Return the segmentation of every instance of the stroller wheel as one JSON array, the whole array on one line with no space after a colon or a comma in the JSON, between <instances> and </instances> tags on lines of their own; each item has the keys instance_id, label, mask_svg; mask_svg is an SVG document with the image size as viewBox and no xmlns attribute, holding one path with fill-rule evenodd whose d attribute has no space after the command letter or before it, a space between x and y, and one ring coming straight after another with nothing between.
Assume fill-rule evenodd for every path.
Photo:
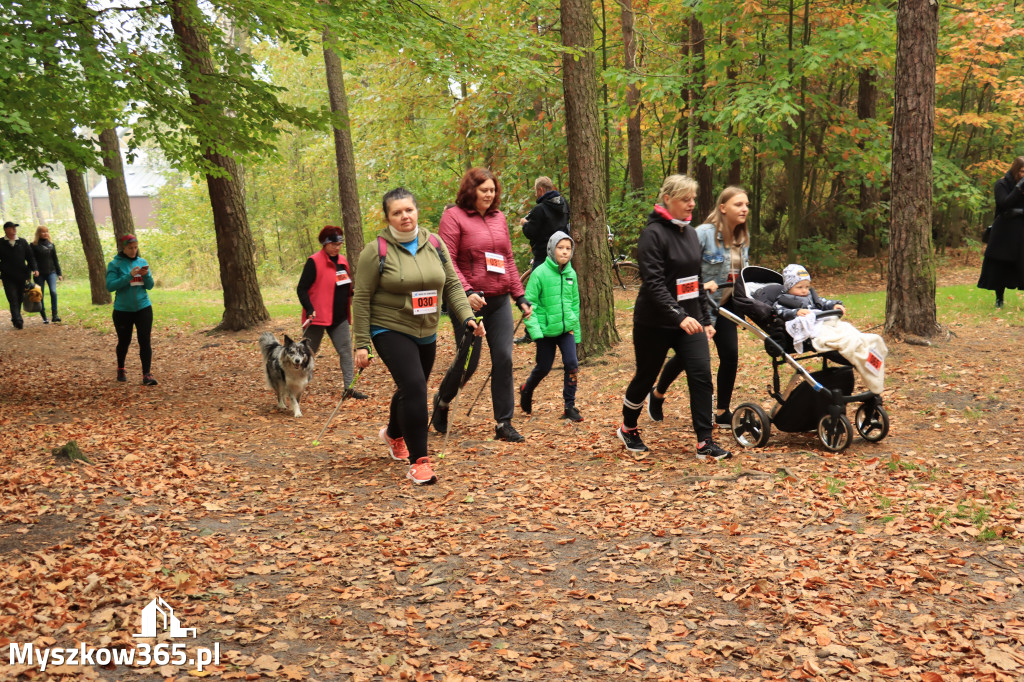
<instances>
[{"instance_id":1,"label":"stroller wheel","mask_svg":"<svg viewBox=\"0 0 1024 682\"><path fill-rule=\"evenodd\" d=\"M868 403L864 403L858 409L855 415L854 423L858 433L865 440L873 443L881 441L888 434L890 422L886 410L880 405Z\"/></svg>"},{"instance_id":2,"label":"stroller wheel","mask_svg":"<svg viewBox=\"0 0 1024 682\"><path fill-rule=\"evenodd\" d=\"M752 403L743 403L734 410L731 424L734 438L739 445L745 448L763 447L769 440L771 429L771 423L767 414L759 405Z\"/></svg>"},{"instance_id":3,"label":"stroller wheel","mask_svg":"<svg viewBox=\"0 0 1024 682\"><path fill-rule=\"evenodd\" d=\"M853 428L848 418L842 414L835 418L827 414L818 423L818 436L824 447L831 452L839 452L849 446L853 439Z\"/></svg>"}]
</instances>

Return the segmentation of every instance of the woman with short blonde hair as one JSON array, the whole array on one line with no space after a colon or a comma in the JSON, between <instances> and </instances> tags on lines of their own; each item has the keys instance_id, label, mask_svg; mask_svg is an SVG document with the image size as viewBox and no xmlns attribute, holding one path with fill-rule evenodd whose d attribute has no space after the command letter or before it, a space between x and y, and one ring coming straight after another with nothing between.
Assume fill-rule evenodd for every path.
<instances>
[{"instance_id":1,"label":"woman with short blonde hair","mask_svg":"<svg viewBox=\"0 0 1024 682\"><path fill-rule=\"evenodd\" d=\"M711 369L708 342L715 334L710 320L706 291L701 285L701 245L691 222L698 186L694 180L684 175L673 175L666 178L659 193L659 200L649 215L646 227L639 239L637 256L642 282L635 304L633 336L636 370L623 399L623 421L616 434L630 452L645 452L649 450L641 438L637 424L645 400L651 391L669 349L674 349L686 372L693 428L697 438L697 459L702 460L722 460L732 455L713 442Z\"/></svg>"}]
</instances>

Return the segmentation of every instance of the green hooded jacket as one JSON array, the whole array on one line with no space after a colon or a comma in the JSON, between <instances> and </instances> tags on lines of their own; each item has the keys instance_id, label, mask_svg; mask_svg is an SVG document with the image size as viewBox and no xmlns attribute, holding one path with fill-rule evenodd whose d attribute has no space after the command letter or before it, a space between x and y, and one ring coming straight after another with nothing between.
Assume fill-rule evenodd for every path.
<instances>
[{"instance_id":1,"label":"green hooded jacket","mask_svg":"<svg viewBox=\"0 0 1024 682\"><path fill-rule=\"evenodd\" d=\"M557 337L567 332L573 332L577 344L582 341L579 314L580 301L577 276L570 262L560 267L554 260L555 247L559 241L572 238L567 234L558 230L548 240L547 257L544 262L531 273L526 289L526 296L533 306L533 313L526 321L526 328L533 340L543 337ZM573 241L573 253L576 246Z\"/></svg>"}]
</instances>

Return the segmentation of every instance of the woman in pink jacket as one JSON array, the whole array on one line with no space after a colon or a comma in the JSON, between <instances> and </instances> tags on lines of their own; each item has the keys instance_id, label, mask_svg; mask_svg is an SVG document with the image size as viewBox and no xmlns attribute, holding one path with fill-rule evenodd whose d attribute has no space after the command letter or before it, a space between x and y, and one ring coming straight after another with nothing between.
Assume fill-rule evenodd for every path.
<instances>
[{"instance_id":1,"label":"woman in pink jacket","mask_svg":"<svg viewBox=\"0 0 1024 682\"><path fill-rule=\"evenodd\" d=\"M491 392L497 439L512 442L523 442L523 438L511 424L515 404L512 355L514 325L510 299L514 300L526 318L533 312L524 295L524 289L513 258L509 231L505 216L499 209L501 196L500 184L494 174L483 168L471 168L462 178L455 204L443 213L439 226L439 233L453 259L453 265L474 311L483 318L492 365ZM439 432L446 432L448 404L443 404L440 394L434 396L434 415L430 421ZM480 353L473 353L464 381L468 381L476 369ZM466 331L458 325L453 325L457 347L461 343Z\"/></svg>"}]
</instances>

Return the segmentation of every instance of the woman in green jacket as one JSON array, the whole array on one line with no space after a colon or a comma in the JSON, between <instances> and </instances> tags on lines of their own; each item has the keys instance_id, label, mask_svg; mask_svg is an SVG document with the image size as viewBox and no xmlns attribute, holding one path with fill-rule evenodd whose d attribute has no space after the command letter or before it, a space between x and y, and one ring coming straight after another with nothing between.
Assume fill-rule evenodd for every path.
<instances>
[{"instance_id":1,"label":"woman in green jacket","mask_svg":"<svg viewBox=\"0 0 1024 682\"><path fill-rule=\"evenodd\" d=\"M549 239L547 249L548 257L532 274L526 288L526 298L533 306L533 315L526 320L526 327L530 337L537 340L536 365L527 380L520 388L520 402L523 412L530 414L532 410L532 396L535 389L552 368L556 348L560 349L564 368L563 389L564 411L562 417L578 423L583 419L575 405L578 375L576 344L582 340L579 316L579 293L577 277L570 261L574 251L574 241L566 232L557 231Z\"/></svg>"},{"instance_id":2,"label":"woman in green jacket","mask_svg":"<svg viewBox=\"0 0 1024 682\"><path fill-rule=\"evenodd\" d=\"M152 349L150 340L153 321L153 311L147 292L154 287L154 280L146 260L139 255L139 246L135 235L128 234L118 238L119 252L107 266L106 279L107 290L115 293L112 317L118 341L116 348L117 366L117 381L126 382L125 360L132 338L134 327L137 333L144 385L151 386L158 384L151 372Z\"/></svg>"},{"instance_id":3,"label":"woman in green jacket","mask_svg":"<svg viewBox=\"0 0 1024 682\"><path fill-rule=\"evenodd\" d=\"M406 188L396 188L383 196L383 209L388 226L360 252L353 295L353 309L356 368L363 369L371 363L369 352L371 342L397 385L391 402L388 426L380 429L379 436L388 448L392 458L410 464L407 475L416 485L436 482L427 452L427 381L435 359L437 330L441 297L447 301L452 316L477 336L484 336L483 324L477 324L447 251L441 240L418 226L418 210L414 196Z\"/></svg>"}]
</instances>

